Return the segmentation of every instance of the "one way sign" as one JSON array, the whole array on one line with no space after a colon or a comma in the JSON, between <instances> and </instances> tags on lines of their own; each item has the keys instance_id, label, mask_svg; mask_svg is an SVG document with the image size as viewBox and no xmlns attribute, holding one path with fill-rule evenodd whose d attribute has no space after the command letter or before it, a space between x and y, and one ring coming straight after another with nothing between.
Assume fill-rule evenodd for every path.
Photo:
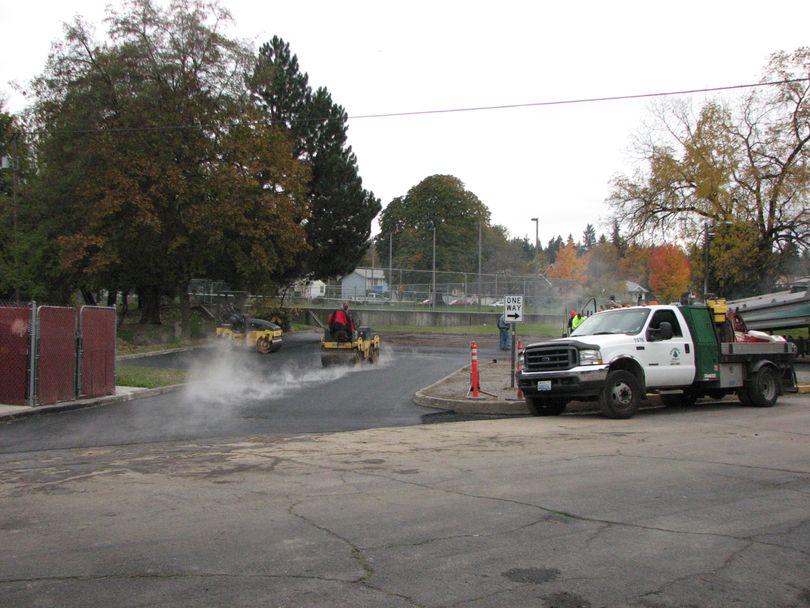
<instances>
[{"instance_id":1,"label":"one way sign","mask_svg":"<svg viewBox=\"0 0 810 608\"><path fill-rule=\"evenodd\" d=\"M506 295L504 301L504 316L507 323L514 323L523 322L523 295Z\"/></svg>"}]
</instances>

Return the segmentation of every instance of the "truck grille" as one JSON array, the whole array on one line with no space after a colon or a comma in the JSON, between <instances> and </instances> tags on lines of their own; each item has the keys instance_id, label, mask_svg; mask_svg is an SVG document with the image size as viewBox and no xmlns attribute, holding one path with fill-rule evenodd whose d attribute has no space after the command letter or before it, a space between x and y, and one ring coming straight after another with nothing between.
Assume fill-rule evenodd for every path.
<instances>
[{"instance_id":1,"label":"truck grille","mask_svg":"<svg viewBox=\"0 0 810 608\"><path fill-rule=\"evenodd\" d=\"M578 358L576 349L570 346L550 346L548 347L538 347L526 349L524 356L524 363L526 371L535 372L562 370L569 369L577 365Z\"/></svg>"}]
</instances>

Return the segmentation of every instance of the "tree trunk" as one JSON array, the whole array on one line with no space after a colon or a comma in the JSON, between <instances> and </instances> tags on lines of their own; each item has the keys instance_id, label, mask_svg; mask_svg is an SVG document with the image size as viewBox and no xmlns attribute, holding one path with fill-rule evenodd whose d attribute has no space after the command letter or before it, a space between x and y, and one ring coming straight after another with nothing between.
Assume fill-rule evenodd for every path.
<instances>
[{"instance_id":1,"label":"tree trunk","mask_svg":"<svg viewBox=\"0 0 810 608\"><path fill-rule=\"evenodd\" d=\"M121 296L122 294L122 301L120 310L120 314L118 318L118 327L120 328L123 324L126 316L128 312L128 304L129 290L123 290Z\"/></svg>"},{"instance_id":2,"label":"tree trunk","mask_svg":"<svg viewBox=\"0 0 810 608\"><path fill-rule=\"evenodd\" d=\"M150 286L139 289L139 305L141 312L140 324L152 324L161 325L160 310L161 289L156 286Z\"/></svg>"},{"instance_id":3,"label":"tree trunk","mask_svg":"<svg viewBox=\"0 0 810 608\"><path fill-rule=\"evenodd\" d=\"M96 306L97 304L94 294L90 291L84 288L80 290L85 304L91 306Z\"/></svg>"},{"instance_id":4,"label":"tree trunk","mask_svg":"<svg viewBox=\"0 0 810 608\"><path fill-rule=\"evenodd\" d=\"M191 336L191 315L190 302L187 285L180 289L179 297L181 320L181 337L188 340Z\"/></svg>"},{"instance_id":5,"label":"tree trunk","mask_svg":"<svg viewBox=\"0 0 810 608\"><path fill-rule=\"evenodd\" d=\"M122 320L128 313L128 305L130 289L125 289L127 290L122 291L121 297L122 301L121 308L121 314Z\"/></svg>"}]
</instances>

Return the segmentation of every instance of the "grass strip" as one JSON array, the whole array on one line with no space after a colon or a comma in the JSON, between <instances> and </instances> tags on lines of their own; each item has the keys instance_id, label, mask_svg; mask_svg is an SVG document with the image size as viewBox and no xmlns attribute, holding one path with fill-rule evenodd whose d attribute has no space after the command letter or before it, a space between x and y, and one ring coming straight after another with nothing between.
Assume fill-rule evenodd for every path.
<instances>
[{"instance_id":1,"label":"grass strip","mask_svg":"<svg viewBox=\"0 0 810 608\"><path fill-rule=\"evenodd\" d=\"M156 388L178 384L182 384L186 381L187 371L178 369L149 367L121 364L117 364L116 369L116 385L147 388Z\"/></svg>"}]
</instances>

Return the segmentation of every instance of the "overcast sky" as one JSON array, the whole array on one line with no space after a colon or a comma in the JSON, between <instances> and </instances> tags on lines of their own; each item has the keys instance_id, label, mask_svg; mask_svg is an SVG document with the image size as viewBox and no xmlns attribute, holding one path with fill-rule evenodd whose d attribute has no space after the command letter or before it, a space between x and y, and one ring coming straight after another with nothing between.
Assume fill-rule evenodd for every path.
<instances>
[{"instance_id":1,"label":"overcast sky","mask_svg":"<svg viewBox=\"0 0 810 608\"><path fill-rule=\"evenodd\" d=\"M541 243L559 234L580 239L587 222L609 235L607 199L611 176L632 171L631 137L648 115L649 99L362 119L365 115L486 107L720 87L757 82L771 53L810 45L810 2L777 0L759 2L714 0L544 2L540 1L412 0L405 2L334 0L221 0L235 18L231 35L259 45L277 34L288 42L314 87L325 86L350 117L349 142L356 153L363 184L386 204L432 174L452 174L491 209L493 223L505 225L512 236L535 238L534 216L538 218ZM0 0L0 97L6 98L6 111L20 111L26 103L8 83L23 84L42 71L51 43L62 36L62 23L79 13L96 26L99 37L107 30L101 22L107 3L120 8L120 0ZM690 97L698 105L708 96L698 93Z\"/></svg>"}]
</instances>

